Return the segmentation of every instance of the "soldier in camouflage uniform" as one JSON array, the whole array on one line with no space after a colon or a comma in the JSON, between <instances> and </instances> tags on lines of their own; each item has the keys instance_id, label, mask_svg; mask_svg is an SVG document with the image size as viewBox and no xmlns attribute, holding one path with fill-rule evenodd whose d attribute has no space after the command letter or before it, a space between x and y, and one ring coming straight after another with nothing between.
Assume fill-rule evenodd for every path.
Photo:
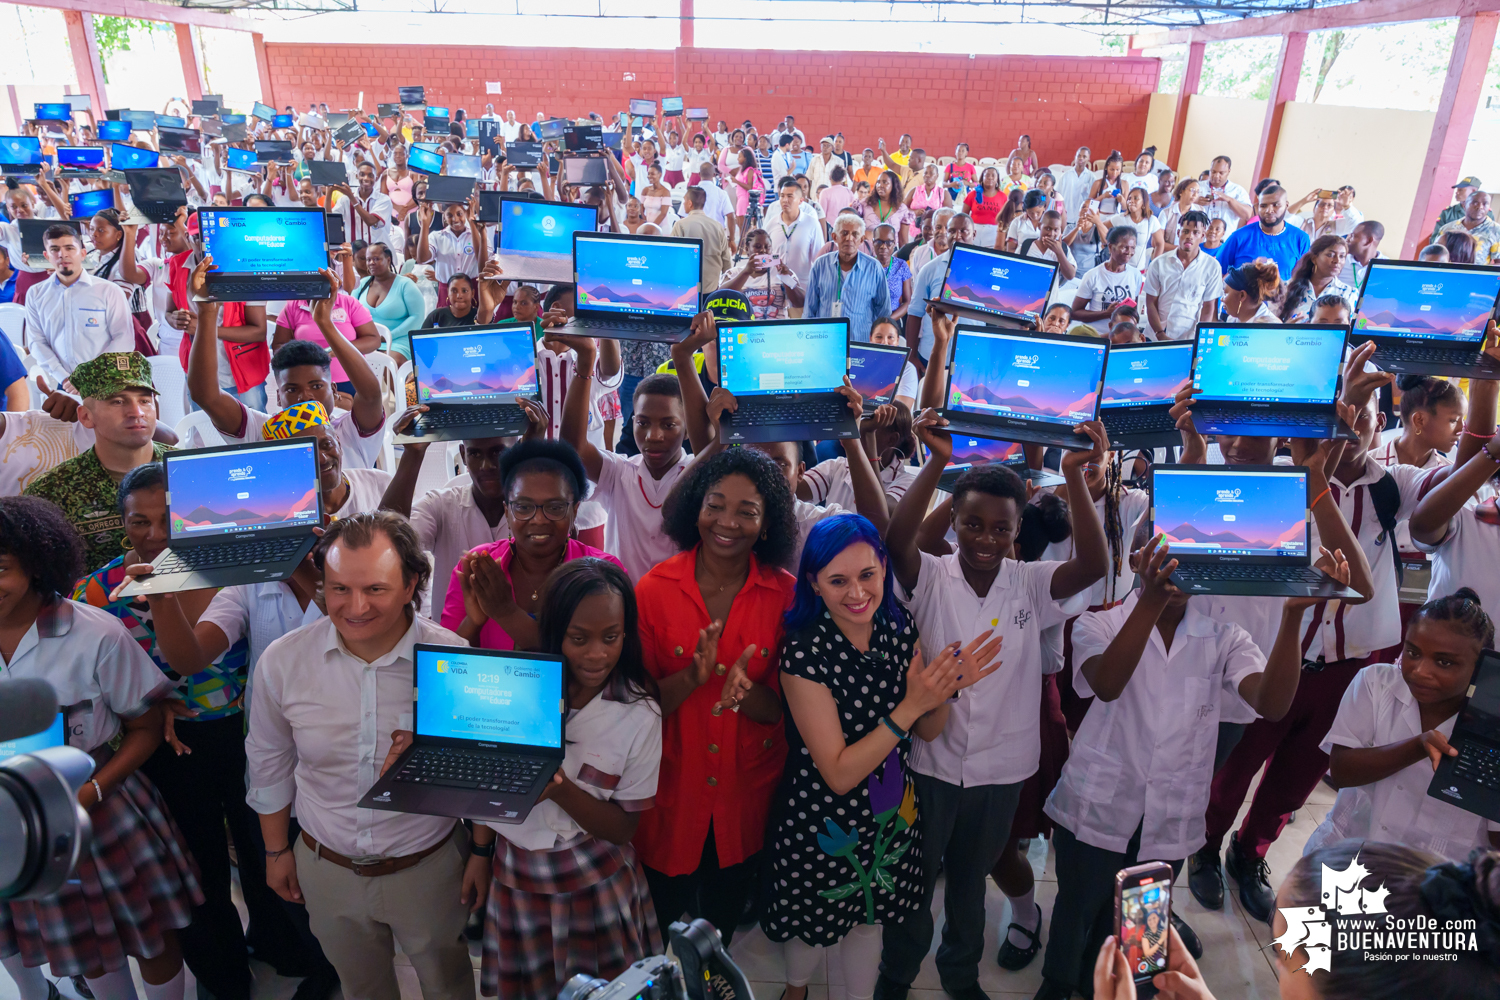
<instances>
[{"instance_id":1,"label":"soldier in camouflage uniform","mask_svg":"<svg viewBox=\"0 0 1500 1000\"><path fill-rule=\"evenodd\" d=\"M158 411L151 369L146 358L138 352L104 354L76 367L69 378L83 400L77 415L81 423L95 431L95 446L33 480L23 492L55 503L79 532L85 544L85 572L97 570L128 548L117 498L118 485L125 474L138 465L159 460L169 446L152 442Z\"/></svg>"}]
</instances>

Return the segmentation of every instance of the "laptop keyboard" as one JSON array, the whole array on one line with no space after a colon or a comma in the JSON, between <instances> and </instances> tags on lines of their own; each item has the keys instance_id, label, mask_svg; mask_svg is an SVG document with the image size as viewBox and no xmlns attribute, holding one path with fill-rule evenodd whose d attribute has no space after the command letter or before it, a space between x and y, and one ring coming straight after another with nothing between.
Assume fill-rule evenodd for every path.
<instances>
[{"instance_id":1,"label":"laptop keyboard","mask_svg":"<svg viewBox=\"0 0 1500 1000\"><path fill-rule=\"evenodd\" d=\"M579 318L575 317L568 325L567 331L593 331L600 336L612 336L626 329L634 333L662 336L676 337L687 332L688 326L675 323L650 323L631 320L614 320Z\"/></svg>"},{"instance_id":2,"label":"laptop keyboard","mask_svg":"<svg viewBox=\"0 0 1500 1000\"><path fill-rule=\"evenodd\" d=\"M1259 410L1246 410L1244 411L1213 411L1202 418L1207 422L1219 421L1236 425L1246 424L1253 425L1283 425L1325 428L1330 425L1329 415L1318 413L1290 413Z\"/></svg>"},{"instance_id":3,"label":"laptop keyboard","mask_svg":"<svg viewBox=\"0 0 1500 1000\"><path fill-rule=\"evenodd\" d=\"M418 422L420 429L434 429L464 426L504 425L509 426L526 424L526 418L520 406L508 404L490 406L454 406L435 409L421 416Z\"/></svg>"},{"instance_id":4,"label":"laptop keyboard","mask_svg":"<svg viewBox=\"0 0 1500 1000\"><path fill-rule=\"evenodd\" d=\"M1473 346L1461 349L1426 347L1424 346L1403 346L1383 347L1379 349L1379 355L1390 360L1448 364L1466 367L1483 367L1490 363L1487 355L1480 352Z\"/></svg>"},{"instance_id":5,"label":"laptop keyboard","mask_svg":"<svg viewBox=\"0 0 1500 1000\"><path fill-rule=\"evenodd\" d=\"M524 793L532 787L543 766L541 761L526 757L495 752L446 747L425 747L415 750L392 780L436 786L462 788L509 793Z\"/></svg>"},{"instance_id":6,"label":"laptop keyboard","mask_svg":"<svg viewBox=\"0 0 1500 1000\"><path fill-rule=\"evenodd\" d=\"M1107 430L1112 434L1123 434L1158 431L1175 429L1175 423L1166 411L1139 411L1108 415L1104 420Z\"/></svg>"},{"instance_id":7,"label":"laptop keyboard","mask_svg":"<svg viewBox=\"0 0 1500 1000\"><path fill-rule=\"evenodd\" d=\"M840 397L834 400L792 401L779 400L772 404L753 405L747 406L745 401L741 401L730 422L734 426L754 426L813 423L827 423L836 421L849 412L847 403Z\"/></svg>"},{"instance_id":8,"label":"laptop keyboard","mask_svg":"<svg viewBox=\"0 0 1500 1000\"><path fill-rule=\"evenodd\" d=\"M1454 768L1455 775L1493 790L1500 790L1500 749L1479 743L1471 739L1463 741Z\"/></svg>"},{"instance_id":9,"label":"laptop keyboard","mask_svg":"<svg viewBox=\"0 0 1500 1000\"><path fill-rule=\"evenodd\" d=\"M1180 567L1178 571L1187 579L1231 582L1248 581L1320 583L1323 579L1323 573L1310 567L1287 567L1264 565L1244 565L1224 564L1220 565L1194 565L1190 567Z\"/></svg>"},{"instance_id":10,"label":"laptop keyboard","mask_svg":"<svg viewBox=\"0 0 1500 1000\"><path fill-rule=\"evenodd\" d=\"M280 282L225 282L210 284L209 291L216 297L222 299L228 296L248 296L254 300L268 297L293 299L318 297L326 293L328 287L326 282L288 284Z\"/></svg>"},{"instance_id":11,"label":"laptop keyboard","mask_svg":"<svg viewBox=\"0 0 1500 1000\"><path fill-rule=\"evenodd\" d=\"M160 574L196 571L221 567L284 562L294 556L306 538L298 536L216 545L198 546L172 549L154 573Z\"/></svg>"}]
</instances>

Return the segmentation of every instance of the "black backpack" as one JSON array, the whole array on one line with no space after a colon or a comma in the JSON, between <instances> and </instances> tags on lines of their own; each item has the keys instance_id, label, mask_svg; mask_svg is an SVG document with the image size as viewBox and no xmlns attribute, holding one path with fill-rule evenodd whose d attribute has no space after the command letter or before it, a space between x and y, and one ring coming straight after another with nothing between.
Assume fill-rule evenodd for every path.
<instances>
[{"instance_id":1,"label":"black backpack","mask_svg":"<svg viewBox=\"0 0 1500 1000\"><path fill-rule=\"evenodd\" d=\"M1390 473L1386 472L1381 478L1368 486L1371 501L1380 526L1392 553L1399 588L1404 579L1403 566L1396 542L1394 533L1397 522L1396 516L1401 504L1401 497L1398 484Z\"/></svg>"}]
</instances>

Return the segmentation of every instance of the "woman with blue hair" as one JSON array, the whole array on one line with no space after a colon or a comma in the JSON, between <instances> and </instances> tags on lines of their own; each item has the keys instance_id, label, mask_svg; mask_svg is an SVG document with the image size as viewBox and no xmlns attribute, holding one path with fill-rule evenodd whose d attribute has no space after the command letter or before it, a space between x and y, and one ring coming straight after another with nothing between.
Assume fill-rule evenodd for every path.
<instances>
[{"instance_id":1,"label":"woman with blue hair","mask_svg":"<svg viewBox=\"0 0 1500 1000\"><path fill-rule=\"evenodd\" d=\"M802 1000L822 948L839 942L846 993L851 1000L872 998L879 967L882 923L899 922L921 903L922 864L914 787L905 768L912 734L931 741L947 722L950 698L998 668L999 640L983 632L961 650L956 642L924 664L914 623L897 600L888 553L874 524L858 514L839 514L813 527L802 552L793 604L786 616L780 683L792 718L787 728L789 755L773 808L761 926L770 940L785 943L786 1000Z\"/></svg>"}]
</instances>

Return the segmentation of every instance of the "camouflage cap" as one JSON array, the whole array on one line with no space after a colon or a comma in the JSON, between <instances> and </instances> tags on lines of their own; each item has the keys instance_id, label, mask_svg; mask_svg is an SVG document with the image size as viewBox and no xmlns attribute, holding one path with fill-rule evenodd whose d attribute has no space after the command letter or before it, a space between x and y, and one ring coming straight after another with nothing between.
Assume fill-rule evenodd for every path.
<instances>
[{"instance_id":1,"label":"camouflage cap","mask_svg":"<svg viewBox=\"0 0 1500 1000\"><path fill-rule=\"evenodd\" d=\"M80 397L102 399L129 388L141 388L156 392L148 359L139 352L116 352L103 354L79 365L72 371L70 378Z\"/></svg>"}]
</instances>

